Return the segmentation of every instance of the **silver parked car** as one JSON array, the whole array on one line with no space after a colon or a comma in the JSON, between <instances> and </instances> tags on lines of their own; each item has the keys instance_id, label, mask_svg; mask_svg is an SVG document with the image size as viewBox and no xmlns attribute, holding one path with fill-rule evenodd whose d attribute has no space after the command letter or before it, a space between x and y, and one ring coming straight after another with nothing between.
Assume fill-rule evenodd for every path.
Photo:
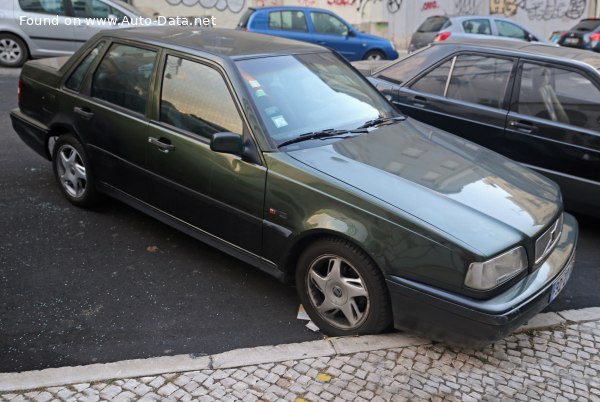
<instances>
[{"instance_id":1,"label":"silver parked car","mask_svg":"<svg viewBox=\"0 0 600 402\"><path fill-rule=\"evenodd\" d=\"M70 55L95 34L101 30L121 26L123 21L130 22L150 17L131 5L119 0L0 0L0 66L9 67L21 66L29 58ZM110 19L116 21L117 25L99 22L99 19Z\"/></svg>"},{"instance_id":2,"label":"silver parked car","mask_svg":"<svg viewBox=\"0 0 600 402\"><path fill-rule=\"evenodd\" d=\"M445 40L449 38L458 39L465 36L470 37L474 35L485 37L496 36L504 38L511 38L517 40L547 42L546 40L532 33L513 21L505 18L493 16L477 16L470 15L466 16L433 16L429 17L423 22L412 36L409 46L409 52L419 49L433 42L437 42Z\"/></svg>"}]
</instances>

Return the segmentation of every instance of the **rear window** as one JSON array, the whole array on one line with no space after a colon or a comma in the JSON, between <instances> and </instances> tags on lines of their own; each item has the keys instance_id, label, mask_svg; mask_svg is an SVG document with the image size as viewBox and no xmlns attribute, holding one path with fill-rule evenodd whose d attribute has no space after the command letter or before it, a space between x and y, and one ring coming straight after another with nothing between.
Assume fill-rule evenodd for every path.
<instances>
[{"instance_id":1,"label":"rear window","mask_svg":"<svg viewBox=\"0 0 600 402\"><path fill-rule=\"evenodd\" d=\"M593 31L599 27L600 25L600 19L586 19L581 21L571 29L571 31L588 32Z\"/></svg>"},{"instance_id":2,"label":"rear window","mask_svg":"<svg viewBox=\"0 0 600 402\"><path fill-rule=\"evenodd\" d=\"M438 32L443 28L449 25L444 25L449 21L447 17L440 16L438 17L430 17L425 20L417 30L417 32L424 33Z\"/></svg>"},{"instance_id":3,"label":"rear window","mask_svg":"<svg viewBox=\"0 0 600 402\"><path fill-rule=\"evenodd\" d=\"M250 17L256 10L251 8L248 8L242 16L237 26L239 28L246 28Z\"/></svg>"}]
</instances>

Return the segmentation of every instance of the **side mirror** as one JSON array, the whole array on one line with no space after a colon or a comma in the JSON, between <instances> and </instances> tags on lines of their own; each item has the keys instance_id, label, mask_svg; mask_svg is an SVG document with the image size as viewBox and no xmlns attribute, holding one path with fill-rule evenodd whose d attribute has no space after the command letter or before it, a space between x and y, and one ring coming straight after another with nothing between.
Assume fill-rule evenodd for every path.
<instances>
[{"instance_id":1,"label":"side mirror","mask_svg":"<svg viewBox=\"0 0 600 402\"><path fill-rule=\"evenodd\" d=\"M107 17L108 20L110 21L114 21L118 24L122 22L122 20L117 17L117 16L113 14L109 14Z\"/></svg>"},{"instance_id":2,"label":"side mirror","mask_svg":"<svg viewBox=\"0 0 600 402\"><path fill-rule=\"evenodd\" d=\"M349 29L346 35L350 37L356 37L357 35L357 34L353 29Z\"/></svg>"},{"instance_id":3,"label":"side mirror","mask_svg":"<svg viewBox=\"0 0 600 402\"><path fill-rule=\"evenodd\" d=\"M215 133L211 136L210 149L215 152L233 154L237 155L241 155L244 151L244 147L243 140L241 135L229 132L221 132Z\"/></svg>"}]
</instances>

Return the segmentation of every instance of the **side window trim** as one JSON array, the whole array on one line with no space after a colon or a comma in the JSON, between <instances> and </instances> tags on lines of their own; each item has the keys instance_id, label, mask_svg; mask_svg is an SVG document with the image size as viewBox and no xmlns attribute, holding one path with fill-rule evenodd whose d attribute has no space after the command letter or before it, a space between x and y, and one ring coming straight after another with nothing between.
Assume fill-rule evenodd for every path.
<instances>
[{"instance_id":1,"label":"side window trim","mask_svg":"<svg viewBox=\"0 0 600 402\"><path fill-rule=\"evenodd\" d=\"M409 88L418 81L430 72L456 57L461 53L459 52L455 52L443 58L434 64L429 67L430 68L425 69L405 83L404 86ZM447 80L450 75L448 73Z\"/></svg>"},{"instance_id":2,"label":"side window trim","mask_svg":"<svg viewBox=\"0 0 600 402\"><path fill-rule=\"evenodd\" d=\"M445 98L447 98L448 88L449 90L450 83L454 70L455 65L458 55L457 55L453 57L452 61L448 75L446 79L446 82L443 94L444 99Z\"/></svg>"},{"instance_id":3,"label":"side window trim","mask_svg":"<svg viewBox=\"0 0 600 402\"><path fill-rule=\"evenodd\" d=\"M90 69L79 93L80 95L84 95L88 100L101 105L114 108L122 113L139 117L141 116L148 121L149 111L152 104L155 91L154 83L157 72L157 65L163 52L162 48L140 43L135 41L112 38L112 40L107 40L107 44L100 57L95 60L93 65ZM150 76L148 89L149 91L145 112L141 113L113 103L91 96L91 89L94 76L100 65L113 45L124 45L152 51L156 53L155 62Z\"/></svg>"}]
</instances>

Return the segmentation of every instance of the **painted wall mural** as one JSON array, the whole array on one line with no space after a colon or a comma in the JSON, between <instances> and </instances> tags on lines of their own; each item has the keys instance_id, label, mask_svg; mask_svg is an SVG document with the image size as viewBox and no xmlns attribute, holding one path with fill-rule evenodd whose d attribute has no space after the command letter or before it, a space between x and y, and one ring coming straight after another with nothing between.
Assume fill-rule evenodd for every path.
<instances>
[{"instance_id":1,"label":"painted wall mural","mask_svg":"<svg viewBox=\"0 0 600 402\"><path fill-rule=\"evenodd\" d=\"M214 8L220 11L228 10L234 13L238 13L245 8L245 0L166 0L168 4L173 6L182 5L190 7L194 6L199 5L206 9L212 9Z\"/></svg>"},{"instance_id":2,"label":"painted wall mural","mask_svg":"<svg viewBox=\"0 0 600 402\"><path fill-rule=\"evenodd\" d=\"M582 18L587 8L586 0L490 0L490 14L503 14L507 17L511 17L517 15L518 10L524 10L527 16L530 21L546 21L556 19L565 19L577 20Z\"/></svg>"}]
</instances>

